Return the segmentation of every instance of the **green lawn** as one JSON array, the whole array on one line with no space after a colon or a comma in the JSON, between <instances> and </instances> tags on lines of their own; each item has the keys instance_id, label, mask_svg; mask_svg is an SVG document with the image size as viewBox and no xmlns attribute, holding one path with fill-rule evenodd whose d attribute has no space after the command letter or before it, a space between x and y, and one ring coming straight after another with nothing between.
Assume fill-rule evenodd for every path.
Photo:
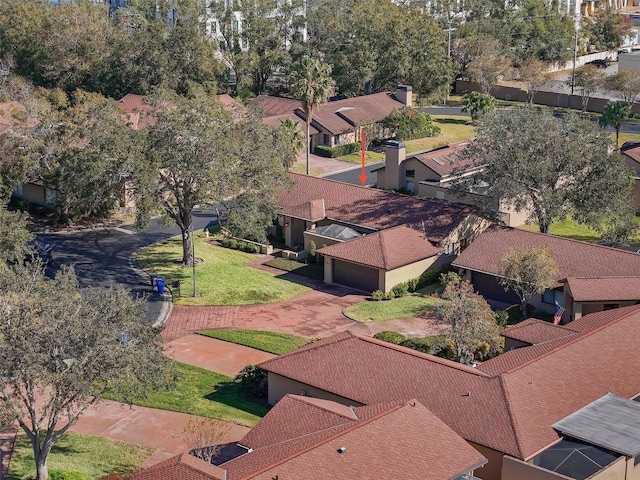
<instances>
[{"instance_id":1,"label":"green lawn","mask_svg":"<svg viewBox=\"0 0 640 480\"><path fill-rule=\"evenodd\" d=\"M301 174L306 174L306 164L302 164L296 163L290 169L291 172ZM310 172L311 176L317 176L321 174L321 171L317 169L313 168L313 162L311 159L311 165Z\"/></svg>"},{"instance_id":2,"label":"green lawn","mask_svg":"<svg viewBox=\"0 0 640 480\"><path fill-rule=\"evenodd\" d=\"M431 149L450 144L464 141L476 137L475 128L470 123L470 117L464 116L438 115L431 115L433 122L441 128L441 134L437 136L405 141L407 154L419 151Z\"/></svg>"},{"instance_id":3,"label":"green lawn","mask_svg":"<svg viewBox=\"0 0 640 480\"><path fill-rule=\"evenodd\" d=\"M578 224L572 218L568 218L563 221L554 221L551 226L550 233L554 235L592 243L598 243L601 238L600 234L589 226ZM529 224L520 226L517 228L530 231L539 232L538 224ZM640 243L640 230L631 240L632 243ZM640 224L640 217L636 216L635 219L636 223Z\"/></svg>"},{"instance_id":4,"label":"green lawn","mask_svg":"<svg viewBox=\"0 0 640 480\"><path fill-rule=\"evenodd\" d=\"M365 164L379 162L384 160L385 155L381 152L365 151ZM361 152L357 152L352 154L342 156L336 158L339 160L352 163L361 164L362 159Z\"/></svg>"},{"instance_id":5,"label":"green lawn","mask_svg":"<svg viewBox=\"0 0 640 480\"><path fill-rule=\"evenodd\" d=\"M412 294L406 295L404 297L381 301L366 300L351 306L343 310L344 315L353 320L360 322L378 322L401 318L417 316L434 309L440 299L433 296L423 296L441 290L440 284L435 284Z\"/></svg>"},{"instance_id":6,"label":"green lawn","mask_svg":"<svg viewBox=\"0 0 640 480\"><path fill-rule=\"evenodd\" d=\"M148 397L142 400L132 400L134 404L147 407L186 413L219 419L245 425L252 427L267 413L267 409L263 406L247 400L240 396L238 385L234 383L232 379L221 374L179 362L174 362L178 375L177 385L174 389L167 391L155 391L149 392ZM109 397L114 400L123 400L117 398Z\"/></svg>"},{"instance_id":7,"label":"green lawn","mask_svg":"<svg viewBox=\"0 0 640 480\"><path fill-rule=\"evenodd\" d=\"M198 334L253 348L278 355L285 354L302 346L310 342L306 338L294 335L267 331L224 329L218 329L216 330L207 330L198 332Z\"/></svg>"},{"instance_id":8,"label":"green lawn","mask_svg":"<svg viewBox=\"0 0 640 480\"><path fill-rule=\"evenodd\" d=\"M640 134L626 133L620 133L619 140L619 144L621 147L624 143L629 141L640 142ZM615 145L615 132L611 133L610 134L610 135L614 145Z\"/></svg>"},{"instance_id":9,"label":"green lawn","mask_svg":"<svg viewBox=\"0 0 640 480\"><path fill-rule=\"evenodd\" d=\"M192 287L192 268L182 266L176 262L182 257L182 245L180 237L175 237L165 242L153 245L140 251L138 255L138 262L145 271L166 279L167 284L180 279L182 286L182 297L174 299L174 303L186 305L236 305L269 303L281 301L308 291L310 286L280 278L276 275L247 266L246 263L257 258L255 255L212 245L201 236L195 236L195 256L204 260L196 266L197 298L191 297Z\"/></svg>"},{"instance_id":10,"label":"green lawn","mask_svg":"<svg viewBox=\"0 0 640 480\"><path fill-rule=\"evenodd\" d=\"M89 480L98 479L111 473L129 474L137 469L149 458L154 454L155 450L101 437L69 432L56 443L51 452L48 461L49 470L76 471L84 473ZM23 480L35 478L35 463L31 443L23 432L17 436L11 459L7 480Z\"/></svg>"},{"instance_id":11,"label":"green lawn","mask_svg":"<svg viewBox=\"0 0 640 480\"><path fill-rule=\"evenodd\" d=\"M324 276L324 271L323 266L316 264L304 264L295 260L283 258L275 258L264 263L264 265L270 266L284 271L296 273L296 274L319 280L323 280Z\"/></svg>"}]
</instances>

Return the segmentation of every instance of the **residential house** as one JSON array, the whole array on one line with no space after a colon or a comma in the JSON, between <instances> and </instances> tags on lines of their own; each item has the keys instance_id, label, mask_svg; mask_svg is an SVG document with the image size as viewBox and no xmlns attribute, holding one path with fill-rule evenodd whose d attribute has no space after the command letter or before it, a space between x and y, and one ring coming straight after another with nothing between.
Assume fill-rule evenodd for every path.
<instances>
[{"instance_id":1,"label":"residential house","mask_svg":"<svg viewBox=\"0 0 640 480\"><path fill-rule=\"evenodd\" d=\"M498 284L500 259L511 250L523 250L535 247L548 247L559 268L557 279L553 287L542 294L534 296L527 302L539 310L553 314L556 301L566 309L563 319L569 321L590 313L640 303L640 254L575 240L539 233L498 226L492 226L478 236L471 245L452 262L452 266L458 269L464 277L470 280L476 290L487 299L508 305L520 303L518 297L511 291L507 291Z\"/></svg>"},{"instance_id":2,"label":"residential house","mask_svg":"<svg viewBox=\"0 0 640 480\"><path fill-rule=\"evenodd\" d=\"M377 174L377 187L382 189L405 190L423 198L431 198L477 206L482 204L482 209L509 226L516 226L525 223L529 214L528 210L517 212L510 203L498 198L488 200L489 189L485 187L470 191L464 180L480 172L483 166L475 165L474 160L461 154L469 142L463 142L445 146L430 150L417 152L407 155L405 143L396 141L388 141L385 147L385 164L375 170Z\"/></svg>"},{"instance_id":3,"label":"residential house","mask_svg":"<svg viewBox=\"0 0 640 480\"><path fill-rule=\"evenodd\" d=\"M640 142L626 142L621 146L620 151L624 158L625 162L630 169L632 169L635 174L634 192L635 196L635 205L637 210L640 210Z\"/></svg>"},{"instance_id":4,"label":"residential house","mask_svg":"<svg viewBox=\"0 0 640 480\"><path fill-rule=\"evenodd\" d=\"M370 292L374 290L389 291L397 284L419 276L429 268L446 265L488 225L489 221L473 213L469 207L413 197L321 178L295 174L289 174L294 186L279 196L279 223L283 227L285 245L307 249L312 240L319 249L318 253L324 257L324 281L348 286Z\"/></svg>"},{"instance_id":5,"label":"residential house","mask_svg":"<svg viewBox=\"0 0 640 480\"><path fill-rule=\"evenodd\" d=\"M488 459L488 463L473 474L485 480L543 480L562 479L619 480L640 478L637 433L640 417L638 406L629 400L638 396L640 391L640 341L637 335L640 324L640 305L589 314L573 322L567 327L556 327L561 333L541 342L508 351L490 360L472 367L371 338L344 332L259 364L268 374L269 403L273 404L288 393L302 394L358 407L415 398ZM605 405L600 414L592 414L600 405Z\"/></svg>"},{"instance_id":6,"label":"residential house","mask_svg":"<svg viewBox=\"0 0 640 480\"><path fill-rule=\"evenodd\" d=\"M318 145L333 147L359 141L359 127L363 125L380 124L394 109L412 105L412 87L400 84L394 94L385 92L343 99L334 100L314 109L311 125L314 129L310 134L310 148L312 152ZM251 101L249 105L264 109L264 122L272 123L271 116L293 114L300 123L306 135L306 115L300 102L296 100L260 95Z\"/></svg>"},{"instance_id":7,"label":"residential house","mask_svg":"<svg viewBox=\"0 0 640 480\"><path fill-rule=\"evenodd\" d=\"M363 479L396 478L422 480L470 480L475 478L470 473L486 464L486 459L415 399L361 407L349 406L331 401L288 394L239 442L222 447L213 465L184 454L133 474L129 480L157 480L208 479L224 480L255 479L271 480L275 478L286 479Z\"/></svg>"}]
</instances>

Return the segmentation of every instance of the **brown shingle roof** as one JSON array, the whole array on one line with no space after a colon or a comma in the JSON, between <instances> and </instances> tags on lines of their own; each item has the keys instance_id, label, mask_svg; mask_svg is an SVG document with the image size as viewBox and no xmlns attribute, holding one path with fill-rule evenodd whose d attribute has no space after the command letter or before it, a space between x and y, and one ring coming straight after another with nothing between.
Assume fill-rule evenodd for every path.
<instances>
[{"instance_id":1,"label":"brown shingle roof","mask_svg":"<svg viewBox=\"0 0 640 480\"><path fill-rule=\"evenodd\" d=\"M453 266L491 274L498 275L500 258L506 254L511 249L522 250L537 246L548 246L559 268L558 280L574 277L592 278L614 276L622 277L627 276L631 277L640 275L640 254L565 238L506 227L493 226L483 232L452 262Z\"/></svg>"},{"instance_id":2,"label":"brown shingle roof","mask_svg":"<svg viewBox=\"0 0 640 480\"><path fill-rule=\"evenodd\" d=\"M279 429L282 437L261 435L265 441L251 452L224 464L229 473L229 480L242 478L261 479L284 478L327 479L359 479L396 478L438 480L452 478L482 465L486 461L480 453L474 449L417 401L411 400L399 404L353 409L332 402L289 395L283 398L255 428L261 429L261 424L266 422L265 427ZM369 414L355 417L354 410ZM290 424L301 423L303 427L292 425L278 425L282 423ZM337 451L344 447L343 454ZM273 443L264 443L270 439Z\"/></svg>"},{"instance_id":3,"label":"brown shingle roof","mask_svg":"<svg viewBox=\"0 0 640 480\"><path fill-rule=\"evenodd\" d=\"M325 218L326 214L324 199L315 199L310 201L284 208L281 212L284 215L316 222Z\"/></svg>"},{"instance_id":4,"label":"brown shingle roof","mask_svg":"<svg viewBox=\"0 0 640 480\"><path fill-rule=\"evenodd\" d=\"M130 93L121 98L118 102L118 105L123 112L125 112L128 124L135 130L143 129L155 123L155 119L149 116L152 109L152 106L144 101L144 96Z\"/></svg>"},{"instance_id":5,"label":"brown shingle roof","mask_svg":"<svg viewBox=\"0 0 640 480\"><path fill-rule=\"evenodd\" d=\"M566 281L570 288L573 299L580 302L589 301L633 301L640 300L640 276L636 277L616 277L584 278L568 277Z\"/></svg>"},{"instance_id":6,"label":"brown shingle roof","mask_svg":"<svg viewBox=\"0 0 640 480\"><path fill-rule=\"evenodd\" d=\"M283 120L288 119L298 123L301 132L306 136L306 122L292 112L287 114L276 115L265 117L263 117L263 122L270 126L274 128L278 128ZM310 135L314 135L320 132L312 123L310 126Z\"/></svg>"},{"instance_id":7,"label":"brown shingle roof","mask_svg":"<svg viewBox=\"0 0 640 480\"><path fill-rule=\"evenodd\" d=\"M220 468L186 453L181 454L170 458L153 466L138 471L129 476L129 480L223 480L226 478L224 470Z\"/></svg>"},{"instance_id":8,"label":"brown shingle roof","mask_svg":"<svg viewBox=\"0 0 640 480\"><path fill-rule=\"evenodd\" d=\"M503 330L500 335L534 345L561 338L573 335L577 333L568 326L565 327L557 325L538 319L530 318L507 328Z\"/></svg>"},{"instance_id":9,"label":"brown shingle roof","mask_svg":"<svg viewBox=\"0 0 640 480\"><path fill-rule=\"evenodd\" d=\"M367 235L356 239L322 248L318 252L323 255L385 270L390 270L434 256L442 252L443 248L435 246L425 239L423 234L417 230L404 226L400 226Z\"/></svg>"},{"instance_id":10,"label":"brown shingle roof","mask_svg":"<svg viewBox=\"0 0 640 480\"><path fill-rule=\"evenodd\" d=\"M353 131L356 124L361 121L367 121L380 122L389 115L393 109L400 108L404 105L395 99L392 94L382 92L376 94L360 96L341 100L333 101L323 105L313 113L313 120L319 124L325 129L333 134L340 134L346 132Z\"/></svg>"},{"instance_id":11,"label":"brown shingle roof","mask_svg":"<svg viewBox=\"0 0 640 480\"><path fill-rule=\"evenodd\" d=\"M266 370L365 404L415 397L465 439L522 459L527 459L559 438L551 427L553 423L609 392L628 398L635 396L640 390L640 339L637 334L640 323L640 305L590 314L568 325L581 334L562 338L508 352L473 369L427 355L423 355L377 341L343 333L266 362L261 365Z\"/></svg>"},{"instance_id":12,"label":"brown shingle roof","mask_svg":"<svg viewBox=\"0 0 640 480\"><path fill-rule=\"evenodd\" d=\"M474 160L470 158L465 158L460 156L460 152L468 146L469 142L461 142L463 143L453 144L446 147L408 156L407 159L414 158L433 171L441 177L451 175L455 170L473 166Z\"/></svg>"},{"instance_id":13,"label":"brown shingle roof","mask_svg":"<svg viewBox=\"0 0 640 480\"><path fill-rule=\"evenodd\" d=\"M436 244L448 236L472 212L469 207L413 197L321 178L296 174L289 174L293 182L293 187L279 196L278 204L283 210L315 200L324 199L326 215L328 219L377 230L382 230L401 225L406 225L425 232L428 239Z\"/></svg>"},{"instance_id":14,"label":"brown shingle roof","mask_svg":"<svg viewBox=\"0 0 640 480\"><path fill-rule=\"evenodd\" d=\"M625 155L636 162L636 163L640 164L640 144L633 146L632 147L621 150L624 155Z\"/></svg>"},{"instance_id":15,"label":"brown shingle roof","mask_svg":"<svg viewBox=\"0 0 640 480\"><path fill-rule=\"evenodd\" d=\"M265 117L288 114L293 113L296 108L301 108L301 103L300 101L288 98L263 95L259 95L250 101L248 105L253 108L262 109L263 115Z\"/></svg>"}]
</instances>

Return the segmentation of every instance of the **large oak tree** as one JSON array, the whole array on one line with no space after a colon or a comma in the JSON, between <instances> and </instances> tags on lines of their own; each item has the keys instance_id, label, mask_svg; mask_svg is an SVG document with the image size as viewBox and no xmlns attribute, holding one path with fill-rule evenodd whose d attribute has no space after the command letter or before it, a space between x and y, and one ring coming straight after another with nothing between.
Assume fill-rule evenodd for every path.
<instances>
[{"instance_id":1,"label":"large oak tree","mask_svg":"<svg viewBox=\"0 0 640 480\"><path fill-rule=\"evenodd\" d=\"M574 115L556 118L549 112L523 108L511 110L501 110L486 115L479 124L477 139L469 145L463 154L474 159L476 164L484 166L483 172L468 180L472 185L486 190L488 184L487 199L498 197L510 203L518 210L530 209L530 220L537 223L541 232L548 233L554 220L565 218L569 213L579 222L587 223L601 231L607 228L607 220L626 210L631 196L632 177L620 156L609 152L611 140L596 124Z\"/></svg>"}]
</instances>

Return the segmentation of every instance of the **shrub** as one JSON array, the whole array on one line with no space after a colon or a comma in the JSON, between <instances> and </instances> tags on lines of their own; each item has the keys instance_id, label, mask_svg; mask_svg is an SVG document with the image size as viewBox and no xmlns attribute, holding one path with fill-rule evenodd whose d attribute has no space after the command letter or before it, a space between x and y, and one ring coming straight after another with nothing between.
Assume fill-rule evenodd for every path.
<instances>
[{"instance_id":1,"label":"shrub","mask_svg":"<svg viewBox=\"0 0 640 480\"><path fill-rule=\"evenodd\" d=\"M401 345L423 353L432 354L433 350L432 340L428 337L416 337L412 338L408 338L399 345Z\"/></svg>"},{"instance_id":2,"label":"shrub","mask_svg":"<svg viewBox=\"0 0 640 480\"><path fill-rule=\"evenodd\" d=\"M395 297L399 298L404 296L407 295L408 291L409 291L408 284L404 282L401 282L393 287L392 291L393 291Z\"/></svg>"},{"instance_id":3,"label":"shrub","mask_svg":"<svg viewBox=\"0 0 640 480\"><path fill-rule=\"evenodd\" d=\"M384 294L384 299L387 300L391 300L395 298L395 294L393 290L390 291Z\"/></svg>"},{"instance_id":4,"label":"shrub","mask_svg":"<svg viewBox=\"0 0 640 480\"><path fill-rule=\"evenodd\" d=\"M255 254L260 252L260 246L247 242L242 241L232 238L225 237L220 240L220 243L223 247Z\"/></svg>"},{"instance_id":5,"label":"shrub","mask_svg":"<svg viewBox=\"0 0 640 480\"><path fill-rule=\"evenodd\" d=\"M509 323L510 317L509 313L508 312L503 310L495 311L495 315L496 323L501 326L505 326Z\"/></svg>"},{"instance_id":6,"label":"shrub","mask_svg":"<svg viewBox=\"0 0 640 480\"><path fill-rule=\"evenodd\" d=\"M267 393L267 376L266 371L254 365L246 365L234 378L234 382L239 384L241 390L248 395L258 397L266 397Z\"/></svg>"},{"instance_id":7,"label":"shrub","mask_svg":"<svg viewBox=\"0 0 640 480\"><path fill-rule=\"evenodd\" d=\"M399 333L391 331L382 331L375 334L374 338L390 343L398 345L405 341L406 337Z\"/></svg>"},{"instance_id":8,"label":"shrub","mask_svg":"<svg viewBox=\"0 0 640 480\"><path fill-rule=\"evenodd\" d=\"M315 242L313 240L309 242L308 249L308 257L309 263L316 263L316 250L317 250Z\"/></svg>"},{"instance_id":9,"label":"shrub","mask_svg":"<svg viewBox=\"0 0 640 480\"><path fill-rule=\"evenodd\" d=\"M419 278L414 278L407 281L407 283L408 291L411 293L415 292L418 288L419 282Z\"/></svg>"},{"instance_id":10,"label":"shrub","mask_svg":"<svg viewBox=\"0 0 640 480\"><path fill-rule=\"evenodd\" d=\"M431 117L427 114L406 106L394 110L387 116L383 122L383 127L389 129L396 140L406 140L434 136L440 134L440 128L432 123Z\"/></svg>"},{"instance_id":11,"label":"shrub","mask_svg":"<svg viewBox=\"0 0 640 480\"><path fill-rule=\"evenodd\" d=\"M361 150L361 145L359 141L354 143L339 145L334 147L330 147L323 145L319 145L315 147L314 152L317 155L328 158L334 158L353 153L357 152Z\"/></svg>"},{"instance_id":12,"label":"shrub","mask_svg":"<svg viewBox=\"0 0 640 480\"><path fill-rule=\"evenodd\" d=\"M450 266L442 266L444 267L431 268L426 271L420 276L418 280L418 284L416 289L419 289L436 282L442 274L450 270Z\"/></svg>"},{"instance_id":13,"label":"shrub","mask_svg":"<svg viewBox=\"0 0 640 480\"><path fill-rule=\"evenodd\" d=\"M77 471L66 471L58 470L52 469L54 470L49 470L49 480L88 480L88 477L84 473Z\"/></svg>"},{"instance_id":14,"label":"shrub","mask_svg":"<svg viewBox=\"0 0 640 480\"><path fill-rule=\"evenodd\" d=\"M380 301L385 299L385 293L380 290L376 290L372 292L371 296L372 300L376 301Z\"/></svg>"}]
</instances>

